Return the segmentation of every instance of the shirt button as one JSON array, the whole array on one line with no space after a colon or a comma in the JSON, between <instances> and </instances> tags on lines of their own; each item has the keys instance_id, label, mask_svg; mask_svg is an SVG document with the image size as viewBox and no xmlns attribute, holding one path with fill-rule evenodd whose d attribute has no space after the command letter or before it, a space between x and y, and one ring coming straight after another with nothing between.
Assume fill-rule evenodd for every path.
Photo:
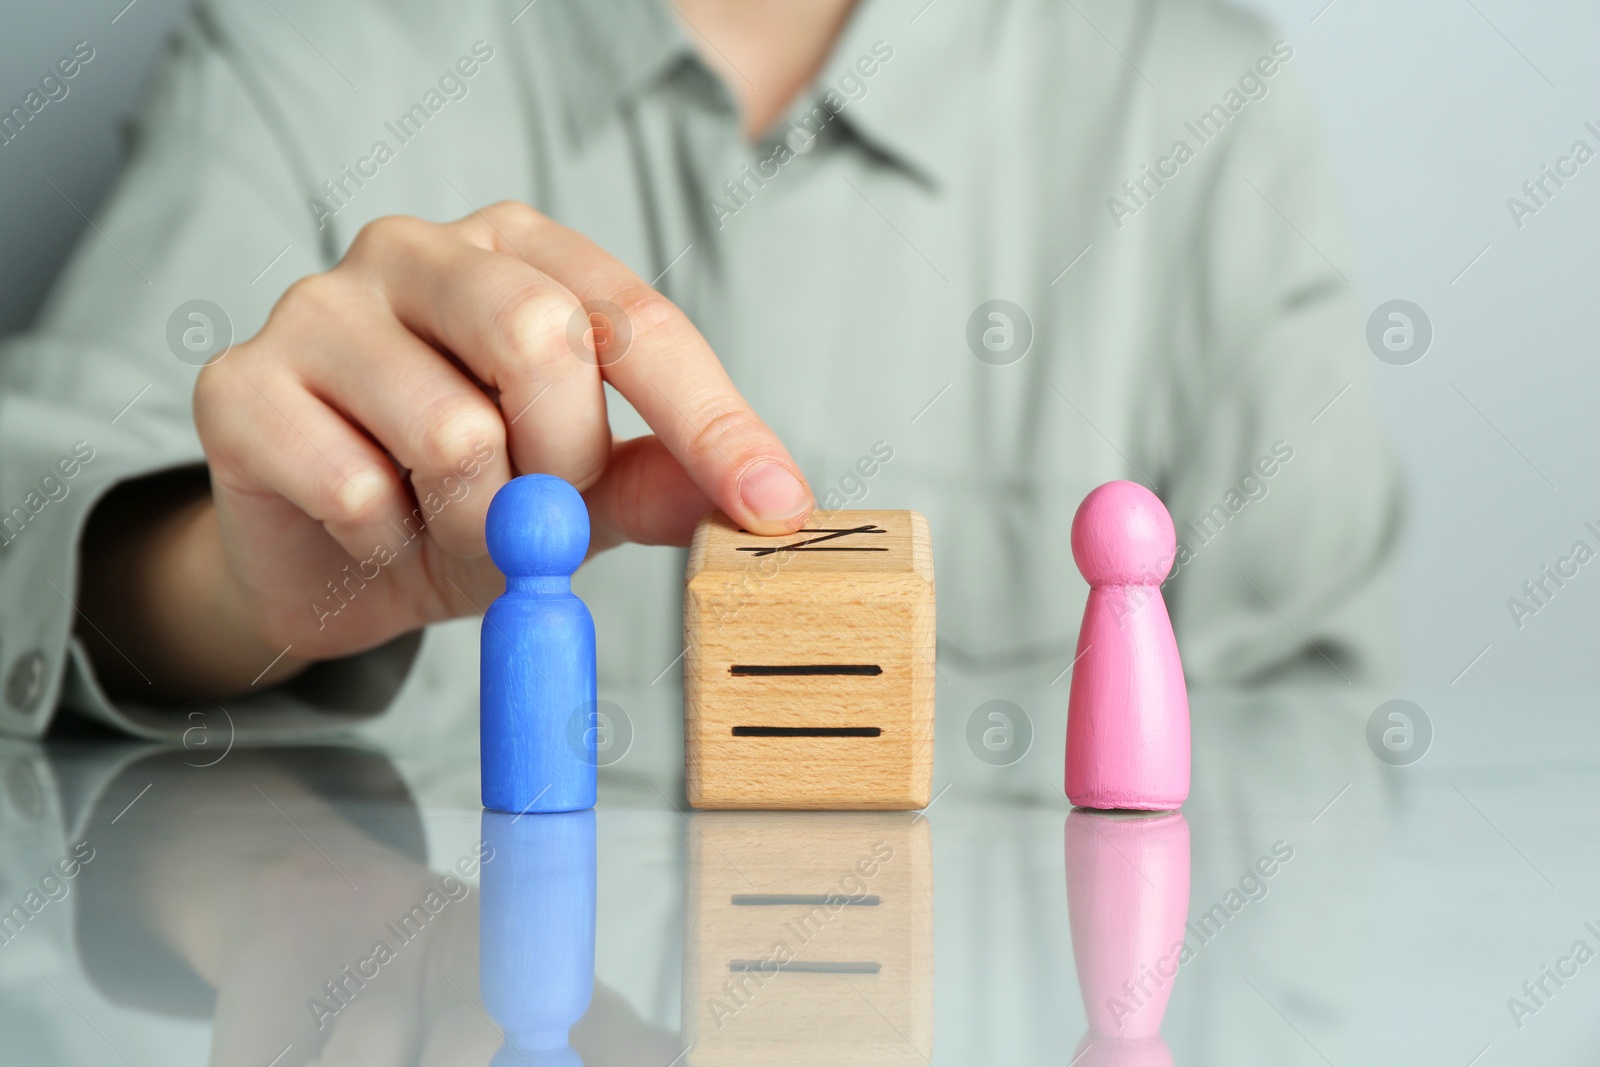
<instances>
[{"instance_id":1,"label":"shirt button","mask_svg":"<svg viewBox=\"0 0 1600 1067\"><path fill-rule=\"evenodd\" d=\"M17 758L4 771L4 791L14 810L28 822L37 822L45 812L44 795L32 762L23 758Z\"/></svg>"},{"instance_id":2,"label":"shirt button","mask_svg":"<svg viewBox=\"0 0 1600 1067\"><path fill-rule=\"evenodd\" d=\"M42 652L34 649L19 657L13 664L6 682L6 700L12 709L23 712L31 711L37 704L44 690L46 661Z\"/></svg>"}]
</instances>

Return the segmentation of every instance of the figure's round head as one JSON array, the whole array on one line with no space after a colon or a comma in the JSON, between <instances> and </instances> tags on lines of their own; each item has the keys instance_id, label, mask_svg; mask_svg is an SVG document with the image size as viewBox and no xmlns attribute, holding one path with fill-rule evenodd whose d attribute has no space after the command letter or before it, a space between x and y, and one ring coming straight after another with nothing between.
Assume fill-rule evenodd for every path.
<instances>
[{"instance_id":1,"label":"figure's round head","mask_svg":"<svg viewBox=\"0 0 1600 1067\"><path fill-rule=\"evenodd\" d=\"M1087 495L1074 516L1071 535L1072 554L1082 575L1091 585L1132 583L1157 584L1164 580L1173 563L1176 543L1174 524L1162 502L1150 490L1130 481L1111 481L1096 488Z\"/></svg>"},{"instance_id":2,"label":"figure's round head","mask_svg":"<svg viewBox=\"0 0 1600 1067\"><path fill-rule=\"evenodd\" d=\"M556 476L530 473L510 480L494 495L486 517L486 538L488 550L496 566L508 577L525 577L571 575L583 561L588 549L590 537L589 515L584 500L574 487Z\"/></svg>"}]
</instances>

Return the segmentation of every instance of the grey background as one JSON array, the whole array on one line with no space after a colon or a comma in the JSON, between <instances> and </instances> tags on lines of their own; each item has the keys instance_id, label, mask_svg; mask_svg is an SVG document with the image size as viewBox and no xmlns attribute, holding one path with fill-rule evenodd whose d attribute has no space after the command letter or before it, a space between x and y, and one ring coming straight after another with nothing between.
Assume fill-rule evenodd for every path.
<instances>
[{"instance_id":1,"label":"grey background","mask_svg":"<svg viewBox=\"0 0 1600 1067\"><path fill-rule=\"evenodd\" d=\"M1600 430L1591 414L1600 386L1594 311L1600 279L1600 158L1591 162L1518 230L1505 201L1581 137L1600 150L1584 121L1600 123L1600 76L1591 54L1600 33L1600 8L1574 0L1523 7L1508 0L1432 0L1396 5L1363 0L1260 0L1248 5L1268 16L1295 50L1293 65L1319 105L1362 254L1364 307L1403 297L1424 307L1434 326L1433 346L1422 361L1402 368L1373 361L1389 424L1404 453L1414 502L1402 587L1409 686L1501 687L1535 679L1541 686L1589 686L1600 680L1594 637L1600 630L1600 559L1588 565L1518 629L1506 603L1581 538L1600 551L1584 522L1600 523ZM97 56L0 156L0 334L24 328L112 180L122 151L122 122L137 104L139 86L189 0L113 0L72 7L35 0L13 0L0 39L0 109L8 111L75 42L89 40Z\"/></svg>"},{"instance_id":2,"label":"grey background","mask_svg":"<svg viewBox=\"0 0 1600 1067\"><path fill-rule=\"evenodd\" d=\"M1518 231L1505 201L1581 136L1600 151L1600 139L1582 128L1586 120L1600 126L1600 78L1591 51L1600 34L1600 9L1577 1L1528 5L1499 0L1379 4L1361 0L1275 2L1259 4L1297 49L1295 63L1322 113L1363 260L1365 307L1404 297L1427 309L1436 332L1428 356L1408 368L1373 362L1391 431L1401 444L1411 482L1413 512L1402 585L1409 682L1422 688L1449 685L1593 685L1600 677L1594 639L1600 631L1600 566L1589 565L1518 631L1505 602L1582 537L1599 550L1600 539L1584 530L1586 520L1600 528L1600 434L1592 412L1600 381L1593 311L1600 288L1600 158L1591 162Z\"/></svg>"}]
</instances>

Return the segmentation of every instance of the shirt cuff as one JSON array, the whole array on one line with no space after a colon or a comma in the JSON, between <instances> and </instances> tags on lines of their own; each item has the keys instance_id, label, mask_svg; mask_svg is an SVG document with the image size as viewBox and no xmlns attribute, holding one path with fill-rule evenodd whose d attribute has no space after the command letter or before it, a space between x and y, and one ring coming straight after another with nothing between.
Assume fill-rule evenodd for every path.
<instances>
[{"instance_id":1,"label":"shirt cuff","mask_svg":"<svg viewBox=\"0 0 1600 1067\"><path fill-rule=\"evenodd\" d=\"M0 394L0 585L0 734L33 739L44 734L62 698L72 633L78 614L79 549L89 513L110 488L128 479L199 462L198 443L175 434L144 431L130 424L110 425L90 413L45 401Z\"/></svg>"},{"instance_id":2,"label":"shirt cuff","mask_svg":"<svg viewBox=\"0 0 1600 1067\"><path fill-rule=\"evenodd\" d=\"M384 714L410 676L421 642L421 631L403 635L370 652L317 664L289 682L219 702L160 707L130 701L112 702L100 685L87 652L73 633L77 617L80 545L90 513L110 489L126 481L204 462L192 430L178 432L164 418L130 418L113 425L87 412L13 394L0 394L0 659L0 735L33 739L44 735L59 707L131 735L163 742L222 744L237 735L256 741L295 741L355 728Z\"/></svg>"},{"instance_id":3,"label":"shirt cuff","mask_svg":"<svg viewBox=\"0 0 1600 1067\"><path fill-rule=\"evenodd\" d=\"M396 638L378 648L354 656L317 663L296 678L268 689L212 703L156 707L133 701L114 702L101 689L85 649L75 637L68 652L69 667L62 702L64 708L137 737L182 745L193 750L214 749L220 759L236 738L256 743L301 741L356 728L383 715L396 700L413 670L424 632L419 630Z\"/></svg>"}]
</instances>

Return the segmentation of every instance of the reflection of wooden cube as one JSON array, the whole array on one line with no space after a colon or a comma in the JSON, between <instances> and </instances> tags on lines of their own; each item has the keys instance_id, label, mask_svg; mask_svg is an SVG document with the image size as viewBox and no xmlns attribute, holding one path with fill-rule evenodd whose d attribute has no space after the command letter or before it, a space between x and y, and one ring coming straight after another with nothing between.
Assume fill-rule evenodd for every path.
<instances>
[{"instance_id":1,"label":"reflection of wooden cube","mask_svg":"<svg viewBox=\"0 0 1600 1067\"><path fill-rule=\"evenodd\" d=\"M932 889L928 820L897 813L787 813L778 815L716 812L693 815L686 864L683 1029L695 1067L794 1064L882 1065L927 1064L932 1054Z\"/></svg>"},{"instance_id":2,"label":"reflection of wooden cube","mask_svg":"<svg viewBox=\"0 0 1600 1067\"><path fill-rule=\"evenodd\" d=\"M691 547L686 575L684 689L687 792L691 805L703 808L905 809L925 807L930 799L934 729L935 612L933 563L927 521L914 511L853 511L820 514L797 533L776 539L747 534L718 512L701 521Z\"/></svg>"}]
</instances>

